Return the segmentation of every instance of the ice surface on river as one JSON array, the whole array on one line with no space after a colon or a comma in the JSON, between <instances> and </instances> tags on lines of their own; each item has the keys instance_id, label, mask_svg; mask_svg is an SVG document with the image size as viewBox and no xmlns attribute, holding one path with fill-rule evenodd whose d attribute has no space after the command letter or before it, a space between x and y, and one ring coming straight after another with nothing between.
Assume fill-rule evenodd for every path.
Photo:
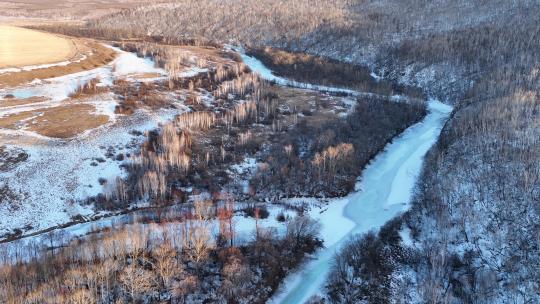
<instances>
[{"instance_id":1,"label":"ice surface on river","mask_svg":"<svg viewBox=\"0 0 540 304\"><path fill-rule=\"evenodd\" d=\"M431 99L429 103L429 113L423 121L409 128L384 149L364 171L360 181L357 185L357 190L346 197L337 201L336 209L344 211L331 219L325 219L323 214L322 220L330 221L330 238L324 233L326 247L318 252L313 260L309 262L296 273L289 276L270 303L303 303L312 296L321 292L331 266L332 258L337 251L351 235L378 229L388 221L408 209L413 189L422 167L424 156L437 139L443 125L451 111L451 107ZM331 202L327 208L333 208ZM355 225L347 225L351 221Z\"/></svg>"}]
</instances>

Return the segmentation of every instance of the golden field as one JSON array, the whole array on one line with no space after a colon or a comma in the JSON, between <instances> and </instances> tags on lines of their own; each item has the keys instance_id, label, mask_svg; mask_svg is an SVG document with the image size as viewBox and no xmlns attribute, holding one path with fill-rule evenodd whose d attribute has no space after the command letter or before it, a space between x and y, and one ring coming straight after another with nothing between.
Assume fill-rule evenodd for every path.
<instances>
[{"instance_id":1,"label":"golden field","mask_svg":"<svg viewBox=\"0 0 540 304\"><path fill-rule=\"evenodd\" d=\"M93 69L111 62L115 58L116 52L105 47L100 43L91 39L74 38L7 25L0 25L0 69L7 68L14 68L33 65L38 67L31 70L22 70L15 72L0 73L0 87L12 87L27 83L35 79L47 79ZM60 62L69 62L69 64L53 65ZM50 66L39 67L48 64L54 64Z\"/></svg>"},{"instance_id":2,"label":"golden field","mask_svg":"<svg viewBox=\"0 0 540 304\"><path fill-rule=\"evenodd\" d=\"M77 55L77 49L73 41L56 35L32 30L18 27L4 25L0 25L0 68L19 67L34 65L48 64L60 62L68 60Z\"/></svg>"}]
</instances>

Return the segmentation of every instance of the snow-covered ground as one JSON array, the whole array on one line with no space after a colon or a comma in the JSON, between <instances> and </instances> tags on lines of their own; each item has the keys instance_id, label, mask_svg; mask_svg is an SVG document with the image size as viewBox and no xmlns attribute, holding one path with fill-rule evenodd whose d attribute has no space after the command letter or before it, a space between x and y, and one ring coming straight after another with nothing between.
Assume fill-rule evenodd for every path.
<instances>
[{"instance_id":1,"label":"snow-covered ground","mask_svg":"<svg viewBox=\"0 0 540 304\"><path fill-rule=\"evenodd\" d=\"M113 61L112 66L115 68L113 73L115 77L134 75L148 73L153 73L157 74L166 75L167 73L165 70L155 67L155 64L153 60L149 58L143 58L139 57L135 54L130 52L123 51L116 47L106 46L121 54Z\"/></svg>"},{"instance_id":2,"label":"snow-covered ground","mask_svg":"<svg viewBox=\"0 0 540 304\"><path fill-rule=\"evenodd\" d=\"M12 88L0 89L0 106L2 106L2 96L10 94L16 98L25 99L23 98L38 97L43 98L42 102L5 107L0 107L0 117L16 113L62 105L77 88L96 78L100 78L100 84L106 86L112 85L114 79L121 78L131 80L138 80L137 75L152 73L167 76L166 70L156 68L154 62L147 58L141 58L132 53L126 52L116 48L108 46L118 53L118 57L109 64L99 68L44 80L36 80L28 85ZM112 101L107 99L101 102L101 104L108 103Z\"/></svg>"},{"instance_id":3,"label":"snow-covered ground","mask_svg":"<svg viewBox=\"0 0 540 304\"><path fill-rule=\"evenodd\" d=\"M0 205L0 235L11 232L15 229L24 229L26 233L37 231L68 222L76 215L88 216L94 213L92 206L81 206L79 202L91 196L95 196L103 191L104 186L100 184L99 179L113 180L117 176L122 176L121 161L106 156L114 149L114 155L132 153L144 138L130 133L135 130L141 132L153 129L166 122L186 109L180 104L174 109L164 109L156 111L140 110L133 115L117 119L114 110L117 103L114 94L103 94L81 102L93 105L97 114L109 115L109 123L96 129L87 131L74 138L65 140L48 138L26 130L14 130L0 129L0 137L3 145L10 149L22 150L29 155L28 159L9 170L0 173L0 186L7 185L15 194ZM109 64L95 69L31 83L17 88L0 90L0 96L11 94L19 98L37 97L44 98L44 102L37 102L25 105L0 107L0 117L11 114L42 109L66 104L69 100L69 96L78 86L98 76L102 85L111 85L114 79L121 78L139 82L138 74L153 73L166 77L166 71L156 68L151 60L114 48L118 53L117 58Z\"/></svg>"},{"instance_id":4,"label":"snow-covered ground","mask_svg":"<svg viewBox=\"0 0 540 304\"><path fill-rule=\"evenodd\" d=\"M88 197L102 193L104 188L99 182L100 178L112 181L117 176L122 176L121 161L105 157L111 147L115 150L115 155L132 153L144 138L130 134L135 130L141 132L153 129L173 118L180 111L171 109L156 112L142 111L111 126L105 126L87 133L74 139L65 141L61 140L35 144L8 146L23 149L29 156L28 160L21 163L13 169L0 173L0 180L20 195L20 202L12 202L0 205L0 235L28 225L32 227L28 232L40 230L70 221L72 216L81 215L89 215L93 213L92 206L81 206L78 202Z\"/></svg>"},{"instance_id":5,"label":"snow-covered ground","mask_svg":"<svg viewBox=\"0 0 540 304\"><path fill-rule=\"evenodd\" d=\"M408 209L414 186L421 170L424 156L437 139L444 123L453 109L449 106L431 99L428 106L430 112L423 121L409 128L382 151L364 171L361 177L361 181L357 183L356 191L344 198L336 201L335 210L332 202L327 206L335 216L327 217L330 213L324 214L320 217L324 227L322 235L325 241L325 248L321 250L298 272L289 276L282 284L276 295L270 302L275 303L303 303L312 296L318 294L322 289L330 269L333 256L351 235L378 229L389 220Z\"/></svg>"},{"instance_id":6,"label":"snow-covered ground","mask_svg":"<svg viewBox=\"0 0 540 304\"><path fill-rule=\"evenodd\" d=\"M151 233L159 235L160 230L178 233L182 230L181 227L185 223L172 219L158 225L135 223L137 218L154 216L158 213L154 209L138 210L131 213L107 216L94 221L86 222L54 230L54 234L44 233L34 235L6 243L0 243L0 250L10 256L13 260L22 259L24 260L31 257L24 255L33 252L20 249L23 248L38 248L42 246L64 246L68 244L73 240L79 238L84 238L93 232L110 228L119 228L136 229L140 225L153 230ZM267 229L273 229L280 235L284 235L286 231L286 222L282 222L278 221L278 215L282 215L287 219L295 217L297 212L279 205L269 205L265 207L268 212L268 217L261 219L256 222L254 218L246 215L240 208L244 206L238 206L232 221L233 226L235 230L235 236L234 241L236 245L241 245L249 243L255 239L255 235L256 227ZM210 219L205 222L205 226L208 228L212 238L209 242L214 242L219 234L220 224L217 219ZM158 212L161 214L181 214L180 210L184 210L185 206L176 205L162 208ZM321 211L316 206L313 210Z\"/></svg>"},{"instance_id":7,"label":"snow-covered ground","mask_svg":"<svg viewBox=\"0 0 540 304\"><path fill-rule=\"evenodd\" d=\"M104 45L116 51L117 57L111 63L98 68L49 79L39 80L13 88L0 89L0 118L14 114L31 111L41 116L40 110L69 104L80 103L92 105L95 109L94 113L109 116L109 122L105 125L85 132L68 140L49 138L28 130L24 127L18 130L0 129L1 146L5 146L7 150L23 151L29 155L28 159L7 171L0 172L0 188L7 185L11 192L7 198L0 199L0 235L13 232L17 229L22 229L27 234L69 222L76 216L81 215L86 217L96 215L92 205L83 206L79 203L89 197L102 193L106 185L102 185L104 179L110 181L124 174L121 161L107 155L113 150L115 154L132 154L144 138L133 134L132 130L142 132L153 129L170 120L175 116L187 110L181 101L175 103L176 107L152 111L141 109L131 116L115 115L114 110L118 100L112 93L108 93L75 101L69 97L79 86L97 78L100 86L111 86L116 79L140 82L164 80L169 76L165 70L157 67L151 59L139 57L135 54L110 46ZM208 68L201 68L194 64L174 77L191 77L208 71ZM35 101L17 105L8 105L11 100L9 94L18 99L35 98ZM66 65L67 62L50 65L24 67L24 70L54 66ZM176 100L182 100L182 92L171 94ZM212 101L204 98L205 103L208 104ZM36 118L33 116L25 120Z\"/></svg>"}]
</instances>

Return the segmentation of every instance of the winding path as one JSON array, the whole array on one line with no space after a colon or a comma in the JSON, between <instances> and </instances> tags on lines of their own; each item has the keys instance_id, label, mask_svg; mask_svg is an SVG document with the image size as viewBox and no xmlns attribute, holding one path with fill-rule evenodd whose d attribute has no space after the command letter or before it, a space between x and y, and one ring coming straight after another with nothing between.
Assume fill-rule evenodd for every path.
<instances>
[{"instance_id":1,"label":"winding path","mask_svg":"<svg viewBox=\"0 0 540 304\"><path fill-rule=\"evenodd\" d=\"M429 113L422 121L410 127L399 136L380 153L362 173L361 182L357 182L356 191L341 200L336 201L336 208L342 208L343 212L340 216L325 221L323 216L323 228L340 236L339 238L325 239L326 248L318 251L312 260L297 272L291 275L283 282L276 295L268 302L290 304L303 303L312 296L318 294L322 290L331 266L333 256L337 251L352 235L378 229L388 221L409 208L412 192L421 171L424 156L436 141L444 124L453 108L434 100L430 100L428 104ZM285 79L274 76L261 62L254 58L244 55L244 61L264 78L283 84L292 84ZM311 89L318 89L315 85L302 85ZM346 91L337 88L330 91ZM323 91L329 91L325 86Z\"/></svg>"}]
</instances>

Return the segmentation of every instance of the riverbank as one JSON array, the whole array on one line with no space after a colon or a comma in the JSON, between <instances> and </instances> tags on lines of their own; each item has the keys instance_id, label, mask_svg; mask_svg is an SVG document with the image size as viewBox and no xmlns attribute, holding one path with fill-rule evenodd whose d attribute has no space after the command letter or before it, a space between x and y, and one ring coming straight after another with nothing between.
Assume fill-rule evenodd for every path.
<instances>
[{"instance_id":1,"label":"riverbank","mask_svg":"<svg viewBox=\"0 0 540 304\"><path fill-rule=\"evenodd\" d=\"M297 272L291 275L281 284L282 288L277 293L270 303L303 303L322 290L331 266L334 255L350 236L378 229L391 219L408 209L415 184L421 171L424 156L437 139L443 126L452 110L450 106L443 104L432 99L429 103L429 114L423 121L409 128L385 148L364 171L361 177L361 181L357 183L356 191L339 201L339 206L344 209L341 215L333 218L332 229L333 234L341 236L337 241L333 239L329 242L325 242L325 248L318 251L310 262L305 265ZM353 226L340 224L354 222Z\"/></svg>"}]
</instances>

